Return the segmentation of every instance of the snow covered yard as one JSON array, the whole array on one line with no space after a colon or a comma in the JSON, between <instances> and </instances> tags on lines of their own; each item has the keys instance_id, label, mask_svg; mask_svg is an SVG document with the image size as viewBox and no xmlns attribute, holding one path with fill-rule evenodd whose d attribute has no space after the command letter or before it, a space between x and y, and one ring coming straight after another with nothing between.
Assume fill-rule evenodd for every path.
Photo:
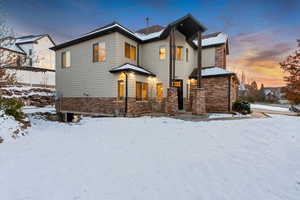
<instances>
[{"instance_id":1,"label":"snow covered yard","mask_svg":"<svg viewBox=\"0 0 300 200\"><path fill-rule=\"evenodd\" d=\"M269 105L255 104L251 104L251 108L258 109L267 110L274 111L287 112L291 112L288 110L290 109L286 107L282 107Z\"/></svg>"},{"instance_id":2,"label":"snow covered yard","mask_svg":"<svg viewBox=\"0 0 300 200\"><path fill-rule=\"evenodd\" d=\"M273 200L283 199L298 200L300 195L300 118L276 115L272 118L201 122L190 122L167 118L85 118L78 124L66 124L38 119L32 119L32 126L29 130L28 136L15 140L0 144L0 198L7 200L15 199L30 200L64 200L68 199L77 200L86 200L103 199L110 200L123 199L164 199L231 200L235 199L244 200L262 199ZM0 132L5 130L1 128Z\"/></svg>"}]
</instances>

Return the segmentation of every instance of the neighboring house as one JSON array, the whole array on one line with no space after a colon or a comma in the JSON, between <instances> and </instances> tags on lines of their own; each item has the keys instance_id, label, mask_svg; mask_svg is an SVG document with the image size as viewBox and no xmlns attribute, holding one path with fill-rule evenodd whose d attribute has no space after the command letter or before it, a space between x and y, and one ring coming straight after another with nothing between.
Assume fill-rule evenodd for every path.
<instances>
[{"instance_id":1,"label":"neighboring house","mask_svg":"<svg viewBox=\"0 0 300 200\"><path fill-rule=\"evenodd\" d=\"M283 91L283 87L267 87L265 88L264 89L264 97L266 101L274 102L278 102L283 104L288 103L288 102L285 97L285 95Z\"/></svg>"},{"instance_id":2,"label":"neighboring house","mask_svg":"<svg viewBox=\"0 0 300 200\"><path fill-rule=\"evenodd\" d=\"M55 44L49 35L45 34L46 35L32 35L20 37L9 37L0 39L0 66L8 69L8 71L15 72L17 76L17 81L21 84L39 86L55 86L55 53L49 49L51 47Z\"/></svg>"},{"instance_id":3,"label":"neighboring house","mask_svg":"<svg viewBox=\"0 0 300 200\"><path fill-rule=\"evenodd\" d=\"M202 48L198 48L195 38L198 32L206 30L192 15L187 15L164 27L158 25L149 27L135 32L115 22L90 32L78 38L51 48L56 51L56 89L58 98L57 107L58 112L72 113L116 114L120 113L139 114L150 112L164 112L167 93L167 88L171 85L178 88L178 107L187 111L191 110L191 89L196 87L197 70L196 69L198 60L197 51L201 51L203 68L202 73L203 81L206 92L206 111L211 112L226 112L231 110L232 102L236 100L238 81L235 74L226 70L226 57L229 53L227 34L221 33L215 33L202 36ZM171 75L170 71L170 33L175 27L175 66ZM170 80L173 75L173 81Z\"/></svg>"}]
</instances>

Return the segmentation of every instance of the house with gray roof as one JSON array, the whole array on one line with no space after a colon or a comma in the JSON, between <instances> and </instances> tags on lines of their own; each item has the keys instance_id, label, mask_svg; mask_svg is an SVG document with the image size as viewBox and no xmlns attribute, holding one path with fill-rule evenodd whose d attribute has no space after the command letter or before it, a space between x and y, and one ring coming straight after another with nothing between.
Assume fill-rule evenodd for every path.
<instances>
[{"instance_id":1,"label":"house with gray roof","mask_svg":"<svg viewBox=\"0 0 300 200\"><path fill-rule=\"evenodd\" d=\"M237 99L238 80L235 74L227 70L227 56L229 52L228 36L224 33L219 32L206 35L202 33L208 29L190 14L189 14L164 26L156 25L133 31L116 22L100 27L72 40L57 45L51 48L56 54L56 83L57 99L56 108L58 112L66 113L115 115L117 114L138 115L151 112L165 112L168 93L168 88L176 88L176 104L178 110L191 111L192 97L192 91L202 79L205 92L206 112L231 112L232 103ZM198 70L200 65L202 70Z\"/></svg>"},{"instance_id":2,"label":"house with gray roof","mask_svg":"<svg viewBox=\"0 0 300 200\"><path fill-rule=\"evenodd\" d=\"M48 49L56 44L54 42L48 34L44 34L42 35L30 35L19 37L8 37L0 39L0 66L10 72L16 73L17 77L17 81L21 84L28 85L40 86L47 85L54 87L55 83L55 54L52 50Z\"/></svg>"}]
</instances>

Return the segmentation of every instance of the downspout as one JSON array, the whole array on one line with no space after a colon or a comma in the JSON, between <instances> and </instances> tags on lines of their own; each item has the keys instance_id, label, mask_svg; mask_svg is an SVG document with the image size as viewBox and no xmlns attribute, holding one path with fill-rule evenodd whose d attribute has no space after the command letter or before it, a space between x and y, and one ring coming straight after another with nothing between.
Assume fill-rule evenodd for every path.
<instances>
[{"instance_id":1,"label":"downspout","mask_svg":"<svg viewBox=\"0 0 300 200\"><path fill-rule=\"evenodd\" d=\"M228 112L230 112L231 108L231 76L228 76L228 87L229 85L228 90Z\"/></svg>"},{"instance_id":2,"label":"downspout","mask_svg":"<svg viewBox=\"0 0 300 200\"><path fill-rule=\"evenodd\" d=\"M127 116L128 104L128 74L129 73L125 72L125 116Z\"/></svg>"},{"instance_id":3,"label":"downspout","mask_svg":"<svg viewBox=\"0 0 300 200\"><path fill-rule=\"evenodd\" d=\"M172 75L173 73L172 78L172 82L175 78L175 72L176 56L176 52L175 37L175 28L173 28L172 31L172 42L173 50L172 48L173 60L173 66Z\"/></svg>"},{"instance_id":4,"label":"downspout","mask_svg":"<svg viewBox=\"0 0 300 200\"><path fill-rule=\"evenodd\" d=\"M139 61L140 57L139 59L140 55L140 54L139 50L140 52L139 48L139 44L137 44L137 66L139 66Z\"/></svg>"},{"instance_id":5,"label":"downspout","mask_svg":"<svg viewBox=\"0 0 300 200\"><path fill-rule=\"evenodd\" d=\"M172 87L172 79L173 71L172 73L173 69L172 71L173 67L173 52L172 37L173 37L172 34L172 28L170 29L169 38L169 87Z\"/></svg>"}]
</instances>

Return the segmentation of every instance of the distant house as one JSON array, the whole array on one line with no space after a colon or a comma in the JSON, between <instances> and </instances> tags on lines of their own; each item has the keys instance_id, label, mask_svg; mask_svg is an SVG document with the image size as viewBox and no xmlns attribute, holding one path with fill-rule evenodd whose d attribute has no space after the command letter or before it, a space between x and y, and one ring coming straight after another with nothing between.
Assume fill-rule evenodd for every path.
<instances>
[{"instance_id":1,"label":"distant house","mask_svg":"<svg viewBox=\"0 0 300 200\"><path fill-rule=\"evenodd\" d=\"M55 53L48 48L52 47L55 44L49 35L45 34L46 35L33 35L18 37L8 37L0 39L0 66L8 69L8 71L16 73L18 81L21 84L37 86L45 86L43 85L51 86L55 86Z\"/></svg>"},{"instance_id":2,"label":"distant house","mask_svg":"<svg viewBox=\"0 0 300 200\"><path fill-rule=\"evenodd\" d=\"M289 103L288 102L286 99L283 91L283 87L268 87L264 88L264 96L266 101L282 103L283 104Z\"/></svg>"},{"instance_id":3,"label":"distant house","mask_svg":"<svg viewBox=\"0 0 300 200\"><path fill-rule=\"evenodd\" d=\"M191 89L195 88L197 83L197 61L202 62L202 76L206 94L205 99L207 112L227 112L231 110L232 102L236 101L238 82L236 75L226 69L227 64L226 59L229 52L228 35L219 32L202 36L202 48L198 48L197 33L203 32L206 28L202 25L191 15L187 15L165 26L156 25L136 31L132 31L116 22L101 27L73 40L58 45L51 48L56 54L56 89L59 99L57 103L57 111L65 113L76 113L113 114L118 113L141 114L149 112L164 112L167 94L167 88L171 86L177 88L178 102L178 109L189 111L191 103ZM171 42L171 33L175 39ZM172 74L170 67L173 62ZM199 50L201 58L197 55ZM175 51L170 51L173 47Z\"/></svg>"}]
</instances>

